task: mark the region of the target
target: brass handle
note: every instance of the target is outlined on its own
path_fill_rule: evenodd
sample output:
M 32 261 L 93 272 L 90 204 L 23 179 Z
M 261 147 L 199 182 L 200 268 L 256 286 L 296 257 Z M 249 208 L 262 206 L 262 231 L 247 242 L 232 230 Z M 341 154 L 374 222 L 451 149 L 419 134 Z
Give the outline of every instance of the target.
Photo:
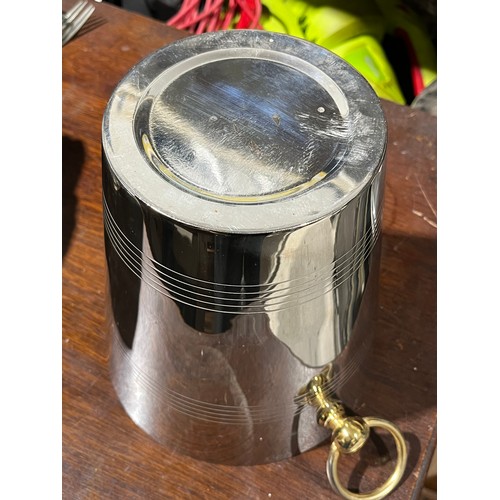
M 323 390 L 323 386 L 330 376 L 330 372 L 327 370 L 314 377 L 301 393 L 306 396 L 306 401 L 318 409 L 317 418 L 319 423 L 332 431 L 332 442 L 326 466 L 327 474 L 331 487 L 347 500 L 381 500 L 393 491 L 401 479 L 405 470 L 408 456 L 406 444 L 400 430 L 393 424 L 385 420 L 373 417 L 346 417 L 344 407 L 340 401 L 329 397 Z M 361 449 L 368 438 L 372 427 L 382 428 L 390 432 L 395 441 L 398 455 L 395 469 L 383 485 L 368 493 L 353 493 L 343 486 L 339 480 L 337 468 L 340 455 L 354 453 Z
M 326 470 L 329 481 L 332 488 L 338 491 L 340 495 L 349 500 L 356 500 L 360 499 L 367 500 L 380 500 L 384 498 L 392 492 L 398 484 L 402 477 L 407 464 L 407 451 L 406 444 L 402 435 L 398 428 L 389 421 L 373 417 L 365 417 L 362 419 L 368 428 L 375 427 L 380 427 L 390 432 L 395 440 L 398 456 L 396 466 L 393 472 L 383 485 L 368 493 L 353 493 L 343 486 L 339 480 L 337 468 L 339 458 L 341 453 L 352 453 L 352 451 L 347 451 L 339 447 L 335 441 L 332 442 L 326 466 Z

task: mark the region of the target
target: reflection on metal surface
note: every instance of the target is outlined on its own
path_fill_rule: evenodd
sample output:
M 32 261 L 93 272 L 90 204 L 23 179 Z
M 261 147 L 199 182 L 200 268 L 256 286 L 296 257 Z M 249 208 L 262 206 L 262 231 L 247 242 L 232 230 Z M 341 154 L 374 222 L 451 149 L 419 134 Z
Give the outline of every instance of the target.
M 369 86 L 346 64 L 328 52 L 301 40 L 263 32 L 221 32 L 185 39 L 155 53 L 135 67 L 114 92 L 103 121 L 103 203 L 108 281 L 108 318 L 112 344 L 111 358 L 112 378 L 121 402 L 134 421 L 159 441 L 197 458 L 226 463 L 254 463 L 278 460 L 313 447 L 326 438 L 328 432 L 316 425 L 314 411 L 297 391 L 323 366 L 330 363 L 338 374 L 326 386 L 336 392 L 359 366 L 369 346 L 377 294 L 386 129 L 379 103 Z
M 151 106 L 139 106 L 137 114 L 146 113 L 151 136 L 143 135 L 142 141 L 153 155 L 155 167 L 179 185 L 201 196 L 237 203 L 255 203 L 279 199 L 304 191 L 323 179 L 337 166 L 349 145 L 351 121 L 343 119 L 333 98 L 314 78 L 293 67 L 264 58 L 265 54 L 256 57 L 244 57 L 240 49 L 237 58 L 217 59 L 180 75 L 153 98 Z M 278 81 L 286 81 L 288 85 L 275 88 Z
M 377 218 L 372 219 L 371 204 L 373 192 L 369 189 L 365 197 L 360 196 L 340 214 L 289 233 L 275 233 L 268 235 L 211 235 L 154 219 L 135 233 L 142 235 L 143 241 L 139 244 L 128 239 L 124 232 L 127 222 L 119 219 L 124 215 L 128 221 L 129 211 L 115 210 L 115 218 L 104 196 L 104 217 L 109 254 L 116 253 L 131 271 L 159 294 L 175 300 L 187 324 L 206 333 L 221 333 L 229 329 L 231 321 L 238 315 L 266 314 L 270 328 L 274 335 L 287 345 L 297 357 L 309 366 L 320 366 L 334 359 L 345 346 L 353 328 L 369 272 L 370 262 L 369 258 L 378 239 L 380 228 L 380 206 L 376 213 Z M 139 215 L 143 212 L 138 205 L 135 210 Z M 136 225 L 142 217 L 137 214 Z

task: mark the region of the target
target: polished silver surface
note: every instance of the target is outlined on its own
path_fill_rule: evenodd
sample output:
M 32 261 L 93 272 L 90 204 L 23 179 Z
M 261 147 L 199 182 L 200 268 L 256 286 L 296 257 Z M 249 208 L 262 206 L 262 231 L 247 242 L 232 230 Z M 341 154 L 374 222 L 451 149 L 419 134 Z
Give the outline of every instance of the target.
M 241 50 L 217 50 L 213 61 L 197 66 L 179 76 L 165 87 L 152 97 L 153 103 L 150 108 L 143 100 L 136 114 L 145 113 L 149 116 L 149 135 L 143 131 L 143 141 L 147 141 L 156 153 L 155 166 L 170 180 L 201 197 L 235 203 L 256 203 L 281 199 L 308 190 L 334 171 L 340 157 L 346 154 L 350 138 L 349 121 L 339 113 L 335 99 L 340 100 L 341 96 L 335 87 L 328 91 L 315 79 L 313 70 L 307 67 L 311 75 L 272 59 L 273 51 L 255 58 L 253 49 Z M 275 84 L 285 80 L 288 84 L 277 91 Z
M 328 388 L 334 392 L 345 386 L 368 350 L 377 295 L 386 128 L 379 101 L 367 83 L 348 65 L 324 49 L 295 38 L 258 31 L 228 31 L 189 37 L 159 50 L 134 67 L 114 91 L 103 120 L 103 204 L 108 275 L 108 320 L 112 343 L 111 362 L 113 381 L 121 402 L 133 420 L 155 438 L 183 453 L 207 460 L 229 463 L 256 463 L 282 459 L 316 445 L 326 437 L 298 392 L 325 365 L 333 365 L 335 376 Z
M 156 211 L 181 223 L 211 231 L 257 233 L 290 229 L 316 221 L 343 207 L 370 182 L 385 154 L 385 123 L 378 99 L 364 79 L 347 64 L 327 51 L 302 40 L 258 31 L 211 33 L 178 41 L 154 53 L 132 69 L 113 94 L 104 117 L 103 130 L 103 149 L 121 183 L 134 195 L 144 200 Z

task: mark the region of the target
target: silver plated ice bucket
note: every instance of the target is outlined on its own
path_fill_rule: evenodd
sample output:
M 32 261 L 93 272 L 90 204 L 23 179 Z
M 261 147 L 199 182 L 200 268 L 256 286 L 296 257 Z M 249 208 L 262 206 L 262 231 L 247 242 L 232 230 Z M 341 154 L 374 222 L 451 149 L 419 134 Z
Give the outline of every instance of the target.
M 378 98 L 364 79 L 347 63 L 326 50 L 300 39 L 266 32 L 234 30 L 188 37 L 158 50 L 132 68 L 115 89 L 103 119 L 103 203 L 108 281 L 108 316 L 111 341 L 111 375 L 119 398 L 130 417 L 152 437 L 178 452 L 204 460 L 234 464 L 250 464 L 281 460 L 324 442 L 329 432 L 319 411 L 322 397 L 335 394 L 347 383 L 368 350 L 376 306 L 387 126 Z

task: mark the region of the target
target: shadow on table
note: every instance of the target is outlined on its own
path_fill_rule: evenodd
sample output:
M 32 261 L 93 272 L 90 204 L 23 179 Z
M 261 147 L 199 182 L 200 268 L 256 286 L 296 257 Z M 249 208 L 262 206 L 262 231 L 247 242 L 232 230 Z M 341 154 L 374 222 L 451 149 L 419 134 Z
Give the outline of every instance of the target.
M 107 20 L 104 18 L 96 15 L 95 11 L 94 13 L 84 26 L 80 30 L 74 38 L 78 38 L 84 36 L 88 33 L 102 26 L 107 23 Z
M 380 416 L 389 420 L 406 420 L 413 415 L 423 415 L 429 410 L 426 418 L 431 418 L 424 426 L 435 424 L 431 414 L 436 408 L 437 343 L 436 276 L 436 239 L 384 235 L 382 251 L 380 275 L 379 308 L 375 336 L 369 355 L 337 396 L 356 414 Z
M 389 436 L 382 437 L 378 431 L 371 431 L 369 439 L 363 448 L 359 452 L 359 461 L 353 469 L 348 481 L 347 488 L 354 493 L 360 493 L 361 479 L 365 477 L 368 469 L 372 469 L 372 473 L 379 473 L 374 471 L 380 467 L 380 479 L 379 484 L 382 485 L 387 477 L 391 474 L 394 469 L 397 452 L 393 439 Z M 404 483 L 415 469 L 421 453 L 421 446 L 418 437 L 412 433 L 404 432 L 404 438 L 407 445 L 408 457 L 405 471 L 401 480 L 400 484 Z
M 400 425 L 408 447 L 408 460 L 401 486 L 419 466 L 419 461 L 432 438 L 436 417 L 436 374 L 437 370 L 436 345 L 436 239 L 384 234 L 381 263 L 379 305 L 375 337 L 370 354 L 338 395 L 344 403 L 349 414 L 380 417 Z M 359 454 L 359 461 L 341 465 L 348 488 L 355 492 L 367 488 L 362 477 L 369 476 L 372 484 L 382 484 L 393 469 L 396 452 L 394 440 L 383 431 L 376 430 Z
M 78 201 L 75 191 L 82 169 L 84 162 L 85 154 L 84 147 L 81 141 L 71 139 L 63 135 L 62 144 L 62 253 L 63 259 L 69 248 L 76 221 L 76 212 Z

